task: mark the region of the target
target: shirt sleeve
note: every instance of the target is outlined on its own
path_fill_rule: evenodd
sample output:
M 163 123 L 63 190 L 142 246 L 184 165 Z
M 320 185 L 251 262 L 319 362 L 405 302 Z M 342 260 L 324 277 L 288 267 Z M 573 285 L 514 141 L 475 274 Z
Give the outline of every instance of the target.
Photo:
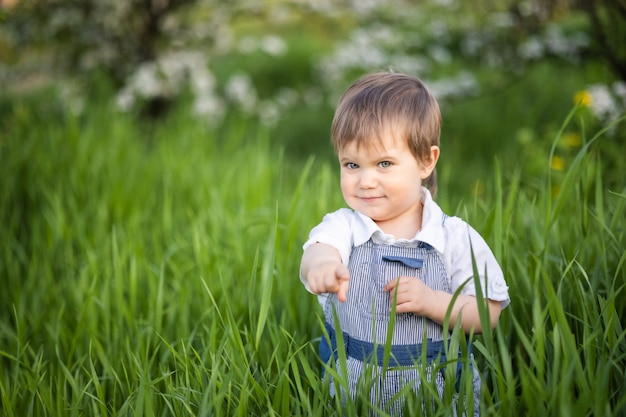
M 316 243 L 322 243 L 327 244 L 337 249 L 341 257 L 343 263 L 347 266 L 352 248 L 352 241 L 351 222 L 354 221 L 354 214 L 350 209 L 343 208 L 325 215 L 321 223 L 314 227 L 309 234 L 308 240 L 303 244 L 303 250 Z M 300 278 L 306 289 L 310 291 L 305 279 L 300 271 Z
M 483 296 L 491 300 L 502 302 L 502 308 L 506 307 L 510 302 L 508 290 L 502 270 L 491 250 L 481 235 L 468 224 L 460 219 L 456 218 L 449 218 L 446 222 L 456 223 L 448 231 L 447 245 L 448 263 L 450 274 L 452 291 L 456 292 L 462 286 L 461 294 L 476 296 L 476 286 L 472 261 L 473 257 L 476 262 L 477 271 Z
M 330 245 L 337 249 L 341 256 L 342 262 L 347 265 L 350 256 L 352 245 L 351 223 L 354 218 L 354 213 L 348 209 L 340 209 L 332 213 L 325 215 L 321 223 L 314 227 L 309 234 L 309 237 L 303 246 L 303 250 L 315 243 L 322 243 Z

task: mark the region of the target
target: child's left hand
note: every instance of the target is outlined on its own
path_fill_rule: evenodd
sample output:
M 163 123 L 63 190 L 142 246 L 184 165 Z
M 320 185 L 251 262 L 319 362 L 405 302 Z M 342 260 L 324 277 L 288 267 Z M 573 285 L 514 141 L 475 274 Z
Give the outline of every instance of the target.
M 406 313 L 411 312 L 421 316 L 429 316 L 432 308 L 432 304 L 436 302 L 436 296 L 435 291 L 423 283 L 419 278 L 404 276 L 400 276 L 387 283 L 384 288 L 384 292 L 389 292 L 390 297 L 392 304 L 396 293 L 397 286 L 397 296 L 396 313 Z

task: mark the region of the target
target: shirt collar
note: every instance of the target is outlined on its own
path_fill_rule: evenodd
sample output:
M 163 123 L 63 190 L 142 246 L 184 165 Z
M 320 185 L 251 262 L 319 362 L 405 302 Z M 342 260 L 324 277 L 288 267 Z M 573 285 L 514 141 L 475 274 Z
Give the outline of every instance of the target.
M 418 242 L 425 242 L 443 254 L 445 247 L 445 240 L 443 228 L 443 213 L 441 209 L 434 201 L 428 189 L 422 187 L 422 201 L 424 205 L 422 216 L 422 229 L 411 239 L 401 239 L 397 240 L 392 236 L 384 233 L 376 224 L 373 220 L 360 212 L 356 211 L 356 223 L 353 230 L 354 246 L 358 246 L 372 239 L 380 243 L 404 245 L 414 245 Z

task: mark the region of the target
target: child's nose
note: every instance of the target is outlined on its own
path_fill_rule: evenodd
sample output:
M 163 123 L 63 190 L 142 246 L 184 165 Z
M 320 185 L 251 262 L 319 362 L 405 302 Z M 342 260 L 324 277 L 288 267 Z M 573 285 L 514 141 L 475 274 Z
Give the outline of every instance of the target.
M 364 169 L 359 177 L 359 184 L 361 188 L 373 188 L 376 184 L 377 181 L 375 172 L 374 172 L 370 170 Z

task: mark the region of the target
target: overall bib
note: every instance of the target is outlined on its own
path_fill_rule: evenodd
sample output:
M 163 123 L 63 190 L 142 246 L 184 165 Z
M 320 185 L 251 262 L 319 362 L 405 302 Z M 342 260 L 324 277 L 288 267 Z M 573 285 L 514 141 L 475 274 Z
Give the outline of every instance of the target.
M 444 378 L 443 372 L 432 371 L 441 363 L 446 361 L 443 330 L 442 326 L 428 319 L 412 313 L 396 313 L 391 346 L 391 355 L 387 369 L 383 368 L 384 347 L 389 327 L 391 308 L 390 294 L 382 290 L 389 281 L 400 276 L 414 277 L 421 280 L 432 289 L 452 293 L 448 276 L 441 256 L 429 245 L 421 241 L 417 247 L 394 246 L 374 243 L 371 239 L 362 245 L 353 248 L 349 261 L 350 285 L 346 303 L 339 302 L 334 294 L 330 294 L 324 306 L 325 323 L 330 339 L 330 347 L 323 336 L 320 346 L 320 356 L 326 363 L 332 356 L 337 360 L 335 321 L 335 313 L 340 324 L 347 358 L 347 379 L 351 397 L 355 397 L 360 377 L 367 369 L 367 381 L 371 382 L 370 400 L 392 415 L 401 415 L 404 404 L 403 395 L 396 395 L 408 386 L 416 393 L 419 389 L 421 382 L 425 380 L 435 384 L 440 398 L 443 394 Z M 478 408 L 478 397 L 481 379 L 473 366 L 475 408 Z M 427 359 L 427 367 L 416 367 L 415 363 L 422 363 L 423 354 Z M 331 395 L 337 389 L 331 379 Z M 340 373 L 340 366 L 335 367 Z

